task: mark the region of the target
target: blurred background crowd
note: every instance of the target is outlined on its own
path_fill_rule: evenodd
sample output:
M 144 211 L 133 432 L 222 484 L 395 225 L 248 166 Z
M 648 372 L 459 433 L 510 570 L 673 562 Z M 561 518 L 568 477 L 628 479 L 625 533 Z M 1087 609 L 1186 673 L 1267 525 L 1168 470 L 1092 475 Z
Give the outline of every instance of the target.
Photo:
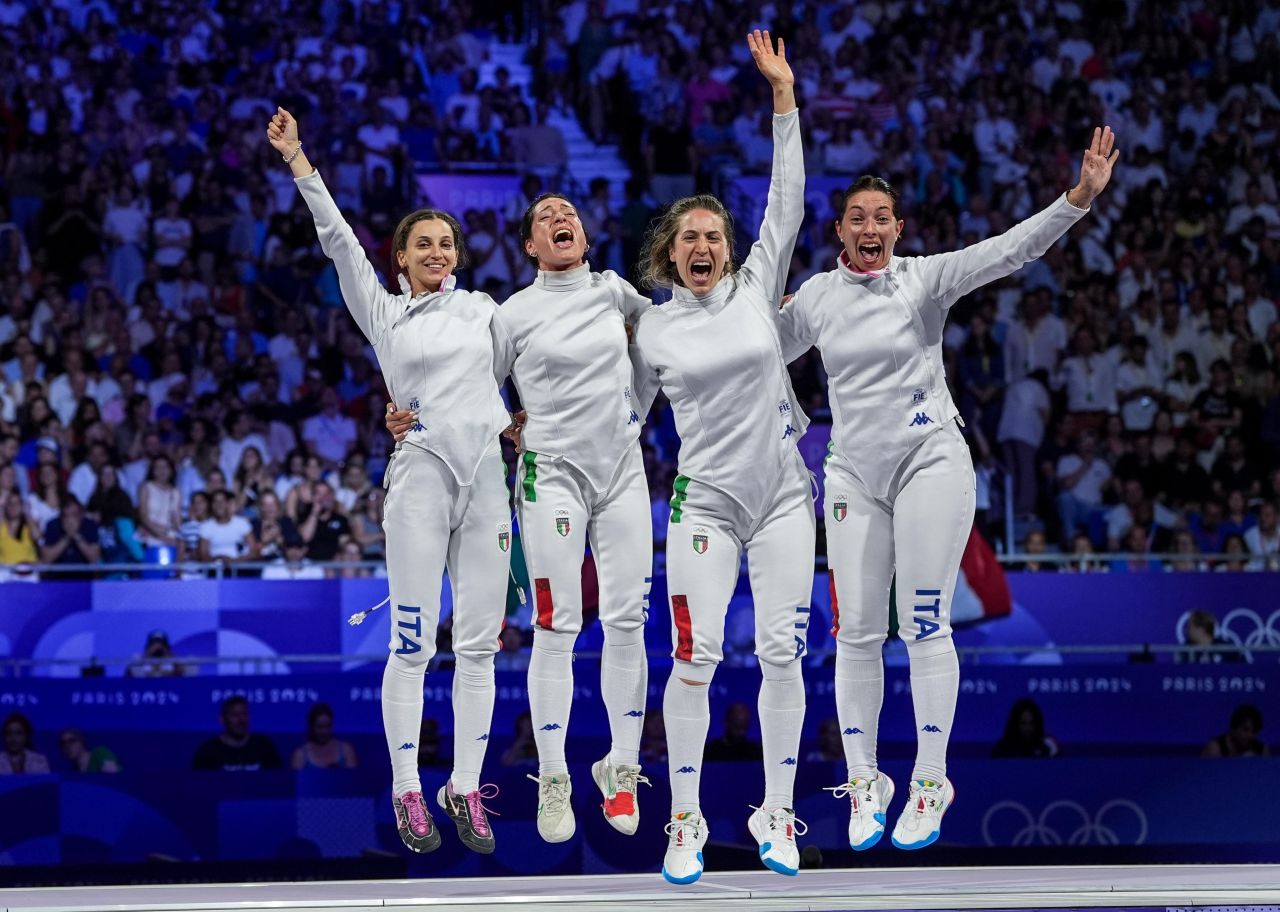
M 297 114 L 310 155 L 384 275 L 395 220 L 423 200 L 419 172 L 518 173 L 521 194 L 502 207 L 461 212 L 475 264 L 460 280 L 502 298 L 532 278 L 514 233 L 526 201 L 549 186 L 573 195 L 590 233 L 593 266 L 631 274 L 647 223 L 673 197 L 768 171 L 771 149 L 769 89 L 752 68 L 742 36 L 757 25 L 785 38 L 797 77 L 808 175 L 842 178 L 878 172 L 900 189 L 906 224 L 899 254 L 947 252 L 1005 230 L 1069 187 L 1091 127 L 1110 123 L 1123 153 L 1111 186 L 1065 242 L 1016 275 L 961 300 L 949 320 L 946 372 L 965 419 L 979 475 L 979 524 L 1032 558 L 1021 569 L 1059 569 L 1036 556 L 1053 552 L 1177 553 L 1178 559 L 1071 564 L 1082 569 L 1262 569 L 1280 560 L 1280 320 L 1280 217 L 1276 182 L 1280 120 L 1280 4 L 1267 2 L 1031 0 L 745 3 L 724 0 L 456 3 L 227 0 L 198 5 L 162 0 L 0 0 L 0 565 L 138 562 L 149 556 L 277 563 L 263 573 L 300 577 L 383 556 L 381 475 L 391 444 L 381 422 L 386 396 L 372 351 L 350 319 L 288 171 L 264 140 L 265 119 L 278 103 Z M 678 446 L 669 410 L 661 403 L 644 431 L 656 535 L 662 538 Z M 835 264 L 831 204 L 811 207 L 794 254 L 789 288 Z M 820 359 L 812 352 L 792 365 L 797 393 L 818 424 L 830 420 Z M 621 177 L 580 173 L 571 148 L 616 149 Z

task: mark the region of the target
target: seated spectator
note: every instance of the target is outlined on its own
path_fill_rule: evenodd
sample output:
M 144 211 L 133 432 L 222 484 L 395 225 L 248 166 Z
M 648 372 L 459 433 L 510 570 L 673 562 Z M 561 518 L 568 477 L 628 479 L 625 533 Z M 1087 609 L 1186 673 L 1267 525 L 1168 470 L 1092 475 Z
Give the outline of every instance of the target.
M 39 558 L 37 546 L 40 536 L 38 529 L 27 513 L 22 497 L 17 490 L 10 490 L 3 498 L 0 513 L 0 565 L 10 566 L 36 563 Z
M 513 766 L 536 765 L 538 761 L 537 748 L 533 733 L 532 721 L 530 712 L 526 710 L 517 717 L 514 724 L 515 731 L 513 742 L 502 755 L 500 761 L 503 766 Z
M 175 472 L 172 460 L 165 454 L 151 460 L 145 480 L 139 489 L 138 510 L 140 526 L 139 538 L 146 546 L 179 548 L 180 544 L 179 530 L 182 524 L 181 509 L 181 496 L 175 484 Z
M 220 709 L 220 720 L 224 731 L 200 745 L 193 759 L 193 770 L 250 771 L 282 768 L 281 760 L 275 744 L 266 736 L 250 732 L 251 719 L 249 702 L 244 696 L 234 695 L 223 700 Z
M 280 499 L 273 491 L 267 490 L 260 494 L 258 516 L 253 522 L 253 534 L 258 544 L 258 556 L 262 561 L 285 558 L 285 542 L 292 540 L 302 540 L 296 526 L 291 519 L 283 514 Z
M 1046 734 L 1043 712 L 1034 699 L 1024 698 L 1016 701 L 1011 708 L 1002 737 L 993 748 L 992 758 L 1050 758 L 1058 756 L 1060 752 L 1059 746 L 1055 739 Z
M 310 453 L 321 459 L 324 464 L 335 466 L 344 462 L 358 438 L 356 424 L 351 418 L 339 412 L 340 400 L 337 392 L 331 388 L 325 388 L 320 397 L 320 412 L 303 422 L 302 440 Z
M 98 484 L 85 511 L 98 521 L 99 541 L 103 563 L 111 564 L 141 562 L 145 556 L 142 545 L 137 536 L 137 518 L 132 502 L 118 483 L 118 473 L 114 466 L 107 464 L 100 469 Z
M 358 503 L 354 512 L 350 514 L 351 535 L 360 545 L 365 560 L 382 560 L 385 555 L 385 533 L 383 527 L 383 512 L 385 492 L 381 487 L 372 488 Z
M 370 573 L 369 569 L 360 565 L 363 561 L 363 556 L 359 544 L 354 538 L 346 537 L 340 543 L 338 552 L 333 559 L 333 563 L 336 567 L 338 577 L 346 579 L 368 577 Z
M 299 523 L 299 533 L 308 546 L 307 556 L 314 561 L 328 561 L 333 559 L 337 553 L 341 540 L 351 534 L 350 525 L 339 509 L 332 489 L 327 483 L 321 482 L 315 486 L 314 506 L 307 517 Z
M 1031 529 L 1024 538 L 1021 550 L 1028 555 L 1041 555 L 1047 553 L 1047 541 L 1044 532 L 1039 529 Z M 1058 572 L 1060 566 L 1056 563 L 1037 560 L 1032 557 L 1021 563 L 1012 565 L 1009 569 L 1024 572 L 1034 572 L 1049 573 Z
M 721 736 L 707 742 L 704 758 L 709 761 L 760 760 L 763 756 L 761 744 L 748 738 L 751 721 L 751 711 L 745 703 L 735 702 L 729 706 L 725 716 L 724 731 Z
M 0 753 L 0 774 L 49 774 L 50 768 L 46 756 L 31 749 L 34 736 L 32 723 L 23 713 L 13 712 L 4 721 L 0 728 L 3 738 L 3 749 Z
M 1080 532 L 1072 536 L 1069 552 L 1072 556 L 1072 561 L 1061 565 L 1061 572 L 1107 572 L 1108 567 L 1093 556 L 1096 554 L 1092 541 L 1086 533 Z
M 804 758 L 806 762 L 831 763 L 844 762 L 846 758 L 844 751 L 839 723 L 837 719 L 828 717 L 820 723 L 818 731 L 818 742 L 816 748 L 808 752 Z
M 78 773 L 114 773 L 119 772 L 121 768 L 117 757 L 108 747 L 102 746 L 89 750 L 86 745 L 84 734 L 79 729 L 69 728 L 60 732 L 59 741 L 61 750 L 69 765 L 70 771 Z
M 1203 746 L 1201 757 L 1265 757 L 1270 755 L 1269 747 L 1257 737 L 1263 726 L 1262 712 L 1256 707 L 1250 704 L 1240 704 L 1233 710 L 1227 732 L 1212 739 Z
M 1210 569 L 1208 562 L 1196 558 L 1200 551 L 1193 535 L 1188 529 L 1178 530 L 1174 535 L 1173 553 L 1187 557 L 1176 559 L 1166 564 L 1165 570 L 1175 572 L 1202 572 Z
M 68 496 L 59 515 L 49 522 L 42 540 L 41 557 L 43 563 L 62 565 L 90 564 L 99 562 L 101 555 L 98 524 L 85 516 L 82 506 L 74 497 Z M 69 578 L 65 574 L 60 578 Z
M 211 517 L 200 524 L 199 531 L 200 541 L 199 552 L 201 561 L 215 561 L 231 562 L 252 558 L 256 553 L 257 544 L 254 538 L 252 526 L 248 520 L 232 512 L 233 502 L 231 494 L 226 489 L 215 489 L 210 499 Z
M 1142 550 L 1162 551 L 1167 532 L 1183 525 L 1181 517 L 1160 503 L 1146 497 L 1142 480 L 1134 478 L 1125 481 L 1122 486 L 1122 499 L 1120 503 L 1108 510 L 1105 515 L 1108 550 L 1122 551 L 1122 541 L 1136 522 L 1153 526 L 1152 533 L 1158 528 L 1163 534 Z
M 188 509 L 188 517 L 179 527 L 180 550 L 179 560 L 194 560 L 199 558 L 201 538 L 200 529 L 203 523 L 210 518 L 210 498 L 206 492 L 199 491 L 192 494 Z
M 291 766 L 294 770 L 308 769 L 353 768 L 357 766 L 356 754 L 350 743 L 336 739 L 333 734 L 334 716 L 332 708 L 326 703 L 315 703 L 308 712 L 306 741 L 293 752 Z
M 157 629 L 150 632 L 146 640 L 143 653 L 128 665 L 125 672 L 126 676 L 151 678 L 160 677 L 178 677 L 194 674 L 196 669 L 190 665 L 175 661 L 175 655 L 168 635 L 165 631 Z
M 1078 527 L 1088 521 L 1089 514 L 1101 506 L 1104 486 L 1111 477 L 1111 469 L 1097 453 L 1097 437 L 1091 432 L 1084 432 L 1079 436 L 1077 453 L 1063 456 L 1057 461 L 1056 474 L 1060 489 L 1057 501 L 1064 544 L 1071 542 Z
M 1214 569 L 1219 572 L 1239 572 L 1251 569 L 1247 560 L 1247 547 L 1242 536 L 1238 534 L 1231 534 L 1226 536 L 1220 550 L 1226 557 L 1216 562 Z
M 325 578 L 325 569 L 307 558 L 308 546 L 301 536 L 295 533 L 283 538 L 284 554 L 263 569 L 261 578 L 265 580 L 284 580 L 321 579 Z
M 1278 514 L 1276 503 L 1265 499 L 1257 509 L 1257 525 L 1246 530 L 1243 537 L 1250 554 L 1255 556 L 1255 560 L 1250 562 L 1250 569 L 1261 570 L 1280 570 L 1280 529 L 1277 524 Z
M 1217 634 L 1217 620 L 1211 612 L 1204 610 L 1197 610 L 1190 613 L 1185 626 L 1184 641 L 1186 648 L 1177 650 L 1174 654 L 1174 662 L 1203 664 L 1234 663 L 1244 661 L 1244 657 L 1238 650 L 1237 645 Z

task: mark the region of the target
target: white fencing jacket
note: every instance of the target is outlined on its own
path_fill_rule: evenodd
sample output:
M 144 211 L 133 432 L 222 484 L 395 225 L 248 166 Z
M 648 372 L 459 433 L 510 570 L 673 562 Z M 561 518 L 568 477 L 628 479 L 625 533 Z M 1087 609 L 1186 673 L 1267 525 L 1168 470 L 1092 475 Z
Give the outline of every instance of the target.
M 893 257 L 881 273 L 860 273 L 850 269 L 843 251 L 835 269 L 808 279 L 780 313 L 784 355 L 789 362 L 816 344 L 828 376 L 829 398 L 833 416 L 832 453 L 878 497 L 886 496 L 894 474 L 908 454 L 927 436 L 959 415 L 947 387 L 943 362 L 943 329 L 948 310 L 960 297 L 985 284 L 1008 275 L 1039 257 L 1088 211 L 1068 203 L 1064 194 L 1055 203 L 1003 233 L 962 250 L 924 257 Z
M 637 407 L 625 323 L 634 326 L 653 303 L 612 271 L 591 273 L 589 263 L 564 272 L 540 271 L 532 284 L 512 295 L 498 310 L 496 342 L 498 377 L 512 375 L 528 418 L 521 435 L 524 449 L 576 467 L 599 494 L 608 488 L 623 457 L 637 437 L 646 414 Z
M 768 199 L 759 235 L 740 271 L 723 278 L 701 298 L 682 286 L 675 287 L 673 300 L 645 312 L 637 331 L 638 386 L 646 403 L 659 385 L 671 403 L 680 440 L 679 473 L 731 496 L 752 518 L 761 516 L 771 500 L 809 422 L 795 399 L 780 347 L 778 305 L 782 297 L 791 255 L 804 215 L 804 170 L 798 111 L 774 116 L 774 151 Z
M 487 294 L 455 289 L 453 276 L 448 276 L 440 292 L 394 295 L 383 288 L 356 236 L 342 216 L 317 171 L 295 181 L 312 212 L 323 252 L 334 261 L 346 306 L 375 351 L 390 394 L 398 407 L 418 411 L 418 420 L 403 443 L 430 451 L 443 461 L 460 485 L 470 485 L 484 456 L 510 421 L 495 379 L 494 301 Z

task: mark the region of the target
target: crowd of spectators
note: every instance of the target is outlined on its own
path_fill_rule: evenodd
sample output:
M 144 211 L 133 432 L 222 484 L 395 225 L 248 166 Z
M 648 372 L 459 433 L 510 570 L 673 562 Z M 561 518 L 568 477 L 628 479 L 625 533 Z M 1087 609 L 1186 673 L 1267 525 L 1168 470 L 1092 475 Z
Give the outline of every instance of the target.
M 194 6 L 161 0 L 0 0 L 0 563 L 126 564 L 148 558 L 275 562 L 264 575 L 303 577 L 383 555 L 381 470 L 391 443 L 381 423 L 385 394 L 371 350 L 349 318 L 288 172 L 263 139 L 265 117 L 279 102 L 299 114 L 315 159 L 376 264 L 388 264 L 393 220 L 419 200 L 413 174 L 488 164 L 526 175 L 519 195 L 504 207 L 462 212 L 476 264 L 462 279 L 501 298 L 531 277 L 512 230 L 526 200 L 548 185 L 579 189 L 560 126 L 576 120 L 593 139 L 616 144 L 633 172 L 624 189 L 590 181 L 579 200 L 596 265 L 630 272 L 649 219 L 671 197 L 769 168 L 769 89 L 753 70 L 741 36 L 758 24 L 785 38 L 796 75 L 809 175 L 883 174 L 901 191 L 906 223 L 900 254 L 941 253 L 1005 230 L 1068 187 L 1091 127 L 1112 124 L 1123 153 L 1112 184 L 1064 243 L 1015 276 L 963 299 L 950 314 L 946 364 L 979 470 L 979 520 L 992 536 L 1015 531 L 1019 550 L 1187 554 L 1167 568 L 1274 568 L 1280 557 L 1280 320 L 1280 213 L 1276 182 L 1280 120 L 1280 5 L 1273 0 L 888 2 L 759 4 L 625 0 L 490 4 L 227 0 Z M 659 407 L 644 432 L 656 531 L 661 534 L 677 450 L 669 411 Z M 793 258 L 789 288 L 835 263 L 834 213 L 812 206 Z M 792 365 L 798 396 L 819 423 L 830 418 L 820 360 L 811 352 Z M 497 42 L 524 45 L 528 80 L 489 60 Z M 1009 477 L 1015 529 L 1003 529 Z M 1156 561 L 1131 559 L 1111 569 L 1149 569 Z M 1239 555 L 1210 564 L 1200 553 Z

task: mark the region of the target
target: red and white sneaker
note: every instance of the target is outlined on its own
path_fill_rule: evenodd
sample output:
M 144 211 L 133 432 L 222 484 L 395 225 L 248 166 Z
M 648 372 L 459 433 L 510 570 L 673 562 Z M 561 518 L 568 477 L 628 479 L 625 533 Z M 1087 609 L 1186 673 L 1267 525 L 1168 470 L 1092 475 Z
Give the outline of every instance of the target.
M 863 851 L 876 845 L 883 835 L 886 823 L 886 812 L 895 792 L 893 782 L 884 773 L 878 773 L 873 779 L 855 778 L 843 785 L 824 789 L 832 792 L 834 798 L 842 798 L 847 796 L 850 800 L 850 820 L 848 834 L 850 847 L 856 851 Z
M 427 853 L 433 851 L 441 845 L 441 837 L 427 808 L 420 791 L 409 791 L 400 796 L 393 796 L 393 805 L 398 832 L 405 846 L 417 853 Z
M 954 800 L 955 790 L 949 780 L 944 777 L 941 782 L 929 780 L 913 780 L 910 784 L 909 796 L 905 807 L 896 824 L 891 841 L 896 848 L 911 850 L 923 848 L 932 844 L 939 838 L 942 817 Z
M 637 831 L 639 819 L 638 798 L 637 792 L 639 784 L 650 785 L 650 780 L 640 774 L 641 766 L 626 764 L 613 765 L 607 756 L 591 766 L 593 778 L 603 796 L 602 808 L 605 818 L 612 827 L 626 835 L 633 835 Z

